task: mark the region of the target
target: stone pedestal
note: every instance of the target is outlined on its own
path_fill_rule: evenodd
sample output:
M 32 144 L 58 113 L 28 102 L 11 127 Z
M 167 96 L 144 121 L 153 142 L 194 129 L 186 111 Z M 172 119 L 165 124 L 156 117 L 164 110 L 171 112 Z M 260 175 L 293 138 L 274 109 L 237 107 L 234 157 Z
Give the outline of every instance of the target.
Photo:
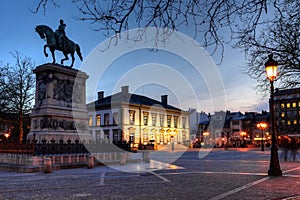
M 86 80 L 89 76 L 87 74 L 78 70 L 55 64 L 45 64 L 39 66 L 32 71 L 36 74 L 36 82 L 35 105 L 31 114 L 31 130 L 26 139 L 33 140 L 34 135 L 36 140 L 40 141 L 44 139 L 49 140 L 58 140 L 62 139 L 65 141 L 69 139 L 73 141 L 77 139 L 81 141 L 88 141 L 92 139 L 88 129 L 88 113 L 86 107 Z

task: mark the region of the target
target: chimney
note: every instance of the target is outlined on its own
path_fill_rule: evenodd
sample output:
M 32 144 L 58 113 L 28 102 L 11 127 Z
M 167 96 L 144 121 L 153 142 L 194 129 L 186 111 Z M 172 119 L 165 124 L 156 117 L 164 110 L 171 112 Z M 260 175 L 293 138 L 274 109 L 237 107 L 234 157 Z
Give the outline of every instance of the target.
M 122 97 L 127 98 L 128 96 L 129 90 L 129 86 L 123 86 L 121 87 Z
M 162 95 L 161 98 L 161 103 L 165 105 L 169 104 L 168 103 L 168 95 Z
M 98 102 L 101 102 L 103 100 L 104 96 L 104 91 L 100 91 L 99 93 L 98 91 Z

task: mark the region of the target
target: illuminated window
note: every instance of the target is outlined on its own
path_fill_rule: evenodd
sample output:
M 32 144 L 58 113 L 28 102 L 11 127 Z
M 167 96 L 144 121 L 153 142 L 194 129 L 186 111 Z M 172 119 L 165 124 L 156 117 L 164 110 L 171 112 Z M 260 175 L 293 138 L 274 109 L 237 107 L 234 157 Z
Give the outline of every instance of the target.
M 130 124 L 134 124 L 135 122 L 135 111 L 131 110 L 129 110 L 129 120 Z
M 170 129 L 171 125 L 171 118 L 172 116 L 171 115 L 167 115 L 167 125 Z
M 293 102 L 292 105 L 293 109 L 294 108 L 297 106 L 296 102 Z
M 291 125 L 291 121 L 289 119 L 287 122 L 287 125 Z
M 298 107 L 300 107 L 300 102 L 298 102 Z
M 89 126 L 93 126 L 93 119 L 91 114 L 89 117 Z
M 100 126 L 101 124 L 101 119 L 100 115 L 97 115 L 96 118 L 96 126 Z
M 144 125 L 148 125 L 148 117 L 149 113 L 147 112 L 143 112 L 143 117 Z
M 177 128 L 178 126 L 178 116 L 174 116 L 174 127 Z
M 293 124 L 296 125 L 297 125 L 297 120 L 295 120 L 297 119 L 293 120 Z
M 156 113 L 152 113 L 152 125 L 155 126 L 156 126 L 156 122 L 157 114 Z
M 281 115 L 281 117 L 285 117 L 285 112 L 282 112 Z
M 283 103 L 281 103 L 281 108 L 285 108 L 285 104 Z
M 162 114 L 160 114 L 160 126 L 163 127 L 164 125 L 164 115 Z
M 287 103 L 286 107 L 289 108 L 290 108 L 290 103 Z

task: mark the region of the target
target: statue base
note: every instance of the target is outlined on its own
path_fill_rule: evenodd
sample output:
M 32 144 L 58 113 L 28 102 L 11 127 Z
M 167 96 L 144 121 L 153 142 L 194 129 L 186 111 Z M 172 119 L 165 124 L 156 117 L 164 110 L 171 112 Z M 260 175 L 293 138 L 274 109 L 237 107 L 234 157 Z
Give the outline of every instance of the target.
M 87 74 L 78 70 L 60 65 L 54 64 L 45 64 L 37 67 L 33 71 L 36 75 L 36 87 L 35 104 L 31 114 L 31 130 L 27 137 L 28 140 L 33 140 L 34 138 L 39 142 L 46 139 L 48 141 L 53 140 L 57 141 L 61 139 L 65 141 L 69 140 L 91 141 L 92 137 L 88 130 L 88 112 L 86 108 L 86 80 L 89 76 Z

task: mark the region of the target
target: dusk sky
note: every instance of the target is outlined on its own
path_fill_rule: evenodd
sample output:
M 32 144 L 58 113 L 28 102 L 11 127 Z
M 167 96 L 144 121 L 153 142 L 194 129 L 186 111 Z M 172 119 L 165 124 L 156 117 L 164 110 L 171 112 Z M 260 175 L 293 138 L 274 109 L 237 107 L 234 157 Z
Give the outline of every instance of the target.
M 178 106 L 185 110 L 189 108 L 195 108 L 199 111 L 212 112 L 222 110 L 238 111 L 242 112 L 268 110 L 268 97 L 264 97 L 255 90 L 256 82 L 243 73 L 243 67 L 245 62 L 244 56 L 239 49 L 232 50 L 228 45 L 225 50 L 224 58 L 221 64 L 215 66 L 216 80 L 220 86 L 224 86 L 225 101 L 223 106 L 212 109 L 210 105 L 214 100 L 210 98 L 217 98 L 211 93 L 216 92 L 211 86 L 213 77 L 207 77 L 204 72 L 211 64 L 219 63 L 219 55 L 212 56 L 210 63 L 210 59 L 199 56 L 200 68 L 201 73 L 195 75 L 193 67 L 190 67 L 191 63 L 187 58 L 178 56 L 177 52 L 170 51 L 166 49 L 156 54 L 145 49 L 127 50 L 109 62 L 107 62 L 110 66 L 105 69 L 105 73 L 99 79 L 95 87 L 87 96 L 87 102 L 94 100 L 97 91 L 101 90 L 105 91 L 105 96 L 110 94 L 119 90 L 119 86 L 126 84 L 130 86 L 130 92 L 141 94 L 155 99 L 160 100 L 160 95 L 168 94 L 170 99 L 169 102 Z M 37 0 L 5 0 L 1 2 L 0 12 L 1 18 L 1 29 L 0 36 L 1 40 L 0 51 L 0 61 L 3 63 L 11 63 L 15 62 L 10 52 L 18 51 L 27 56 L 31 57 L 36 66 L 46 63 L 52 62 L 52 56 L 46 58 L 43 53 L 43 47 L 45 43 L 34 30 L 34 26 L 44 24 L 50 26 L 54 31 L 58 28 L 60 18 L 64 20 L 66 24 L 66 34 L 70 39 L 79 44 L 84 58 L 84 62 L 79 61 L 79 58 L 75 55 L 75 63 L 74 68 L 79 69 L 84 71 L 93 78 L 94 72 L 98 70 L 97 66 L 101 65 L 103 52 L 94 65 L 90 65 L 93 53 L 97 47 L 103 45 L 108 38 L 104 37 L 102 33 L 92 30 L 89 22 L 76 21 L 72 17 L 78 15 L 76 7 L 68 1 L 59 1 L 61 7 L 55 8 L 50 5 L 45 16 L 42 10 L 36 14 L 30 13 L 29 8 L 34 9 L 36 5 Z M 159 75 L 178 77 L 174 82 L 174 78 L 168 79 L 169 81 L 162 83 L 155 81 L 164 79 L 159 79 Z M 194 97 L 198 99 L 198 105 L 189 102 L 190 98 L 190 93 L 195 93 Z M 62 57 L 61 52 L 56 51 L 56 57 L 58 62 Z M 147 77 L 139 76 L 142 74 L 147 74 Z M 191 88 L 191 92 L 190 90 L 183 87 Z M 69 61 L 64 64 L 69 65 Z M 151 76 L 156 78 L 151 80 Z M 133 81 L 133 75 L 136 75 Z M 188 84 L 180 84 L 184 82 Z

